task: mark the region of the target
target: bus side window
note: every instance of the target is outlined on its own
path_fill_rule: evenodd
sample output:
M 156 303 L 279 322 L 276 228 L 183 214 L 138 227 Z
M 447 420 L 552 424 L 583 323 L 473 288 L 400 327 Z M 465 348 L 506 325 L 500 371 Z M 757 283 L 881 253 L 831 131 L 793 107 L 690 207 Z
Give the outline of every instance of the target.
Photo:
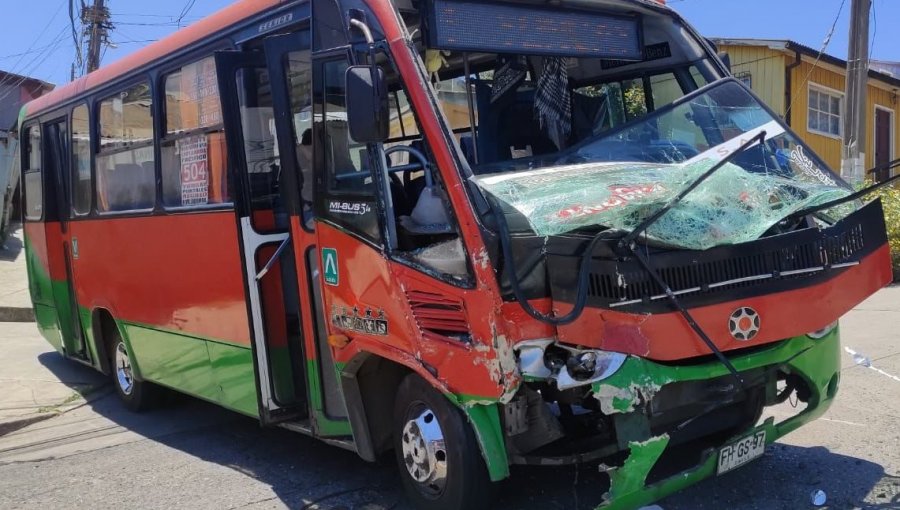
M 348 65 L 346 58 L 318 63 L 318 72 L 314 80 L 315 107 L 314 120 L 315 142 L 318 146 L 315 155 L 317 162 L 316 168 L 324 169 L 324 175 L 317 176 L 318 216 L 347 229 L 379 244 L 382 242 L 377 213 L 375 187 L 366 145 L 354 141 L 349 134 L 346 111 L 345 75 Z
M 100 148 L 96 159 L 98 210 L 104 212 L 140 210 L 148 210 L 154 208 L 156 191 L 153 124 L 151 111 L 152 99 L 149 83 L 145 82 L 129 88 L 100 102 L 99 118 Z
M 42 218 L 43 210 L 43 196 L 41 154 L 41 140 L 40 127 L 36 124 L 26 127 L 22 141 L 24 182 L 25 220 L 37 221 Z
M 165 77 L 165 135 L 161 143 L 161 173 L 164 207 L 182 207 L 229 203 L 231 198 L 227 174 L 227 159 L 220 99 L 218 91 L 215 61 L 212 56 L 185 66 Z
M 89 112 L 87 105 L 83 104 L 74 108 L 72 114 L 72 151 L 73 157 L 71 169 L 72 197 L 71 195 L 72 211 L 73 215 L 84 215 L 90 212 L 92 205 L 92 192 L 93 186 L 91 172 L 91 146 Z

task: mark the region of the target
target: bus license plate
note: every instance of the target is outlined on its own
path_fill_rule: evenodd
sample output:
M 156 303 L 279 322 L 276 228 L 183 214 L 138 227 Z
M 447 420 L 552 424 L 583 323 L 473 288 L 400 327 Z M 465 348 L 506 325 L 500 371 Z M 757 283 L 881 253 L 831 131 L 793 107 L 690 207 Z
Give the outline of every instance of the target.
M 752 435 L 744 438 L 732 444 L 722 447 L 719 452 L 718 462 L 717 475 L 721 475 L 746 464 L 764 454 L 766 445 L 766 431 L 760 431 Z

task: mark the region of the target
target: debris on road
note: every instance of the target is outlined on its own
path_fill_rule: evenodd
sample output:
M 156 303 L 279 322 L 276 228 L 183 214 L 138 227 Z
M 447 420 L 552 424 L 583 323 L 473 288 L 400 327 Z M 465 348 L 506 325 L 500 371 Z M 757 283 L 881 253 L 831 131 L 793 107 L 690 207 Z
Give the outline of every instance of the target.
M 812 492 L 811 495 L 811 502 L 815 507 L 820 507 L 826 504 L 827 500 L 827 495 L 823 490 L 819 489 Z
M 845 351 L 852 356 L 853 360 L 856 364 L 873 370 L 895 381 L 900 382 L 900 377 L 888 373 L 874 366 L 870 358 L 855 351 L 849 347 L 844 347 Z

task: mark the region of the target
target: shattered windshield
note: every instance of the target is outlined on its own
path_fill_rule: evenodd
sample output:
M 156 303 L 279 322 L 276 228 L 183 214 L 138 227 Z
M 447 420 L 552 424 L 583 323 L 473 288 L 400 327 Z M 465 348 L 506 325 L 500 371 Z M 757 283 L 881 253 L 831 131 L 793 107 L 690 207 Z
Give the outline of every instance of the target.
M 764 130 L 766 142 L 754 144 L 732 159 L 645 232 L 648 240 L 664 245 L 690 249 L 700 249 L 755 240 L 794 212 L 849 195 L 849 187 L 791 133 L 736 80 L 726 79 L 693 93 L 658 111 L 612 130 L 597 129 L 599 133 L 556 153 L 476 167 L 474 181 L 485 191 L 522 214 L 536 234 L 544 236 L 560 234 L 587 227 L 605 227 L 629 232 L 717 163 Z

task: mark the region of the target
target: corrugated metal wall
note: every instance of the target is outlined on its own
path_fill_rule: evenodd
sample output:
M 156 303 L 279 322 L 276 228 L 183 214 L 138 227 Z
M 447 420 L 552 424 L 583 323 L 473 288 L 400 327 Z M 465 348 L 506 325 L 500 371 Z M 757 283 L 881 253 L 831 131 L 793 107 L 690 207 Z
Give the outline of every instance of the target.
M 720 49 L 727 52 L 731 58 L 733 74 L 749 73 L 753 91 L 759 96 L 774 110 L 780 114 L 784 114 L 785 78 L 786 56 L 781 52 L 764 47 L 722 45 Z
M 842 143 L 840 138 L 809 132 L 808 127 L 808 103 L 810 83 L 841 92 L 845 91 L 845 74 L 820 65 L 814 68 L 811 62 L 804 62 L 792 71 L 791 105 L 785 105 L 785 67 L 793 62 L 793 58 L 782 52 L 763 46 L 721 45 L 720 49 L 727 52 L 731 56 L 732 68 L 735 75 L 746 72 L 750 73 L 753 90 L 776 112 L 783 114 L 790 108 L 793 129 L 836 171 L 840 171 L 842 158 Z M 866 123 L 867 129 L 866 168 L 872 168 L 875 164 L 875 149 L 874 117 L 876 105 L 894 112 L 893 145 L 893 158 L 900 157 L 900 100 L 897 95 L 874 85 L 875 81 L 870 79 L 866 111 L 867 118 Z
M 842 141 L 838 138 L 830 137 L 808 132 L 808 99 L 810 83 L 843 92 L 846 85 L 845 74 L 820 67 L 813 69 L 812 64 L 805 62 L 793 72 L 793 90 L 794 102 L 792 126 L 833 169 L 837 170 L 841 169 L 842 153 Z M 897 103 L 896 95 L 872 84 L 875 81 L 870 79 L 867 96 L 866 117 L 866 170 L 875 166 L 875 139 L 874 126 L 876 105 L 894 112 L 893 118 L 894 122 L 893 130 L 894 148 L 893 158 L 898 157 L 897 150 L 900 146 L 900 107 Z M 846 114 L 846 102 L 842 112 Z M 808 83 L 805 79 L 809 75 Z

